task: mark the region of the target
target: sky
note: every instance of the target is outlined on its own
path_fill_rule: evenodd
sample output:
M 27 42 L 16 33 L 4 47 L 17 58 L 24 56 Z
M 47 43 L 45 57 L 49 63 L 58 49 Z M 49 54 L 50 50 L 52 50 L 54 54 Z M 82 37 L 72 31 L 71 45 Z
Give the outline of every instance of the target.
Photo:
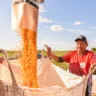
M 37 48 L 39 49 L 43 49 L 44 44 L 46 44 L 52 48 L 54 50 L 74 50 L 75 48 L 75 44 L 74 40 L 80 35 L 84 35 L 88 39 L 88 43 L 89 43 L 88 49 L 91 50 L 91 48 L 96 47 L 96 0 L 45 0 L 45 2 L 44 3 L 39 5 L 39 18 L 38 25 L 37 44 Z M 11 29 L 11 9 L 12 11 L 11 5 L 12 1 L 10 0 L 1 0 L 0 3 L 0 48 L 7 49 L 5 50 L 10 50 L 19 49 L 20 43 L 20 38 L 16 32 Z

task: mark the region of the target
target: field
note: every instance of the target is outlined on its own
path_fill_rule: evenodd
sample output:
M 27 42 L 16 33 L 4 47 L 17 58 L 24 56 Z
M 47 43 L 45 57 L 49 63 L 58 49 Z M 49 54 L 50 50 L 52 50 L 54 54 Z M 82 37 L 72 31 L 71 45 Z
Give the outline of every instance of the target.
M 8 53 L 9 58 L 20 58 L 21 54 L 20 56 L 20 52 L 14 51 L 7 51 Z M 62 63 L 57 62 L 53 60 L 52 61 L 53 63 L 65 70 L 67 70 L 69 66 L 68 65 L 68 64 L 64 62 Z M 53 51 L 54 54 L 58 56 L 61 56 L 69 52 L 70 51 Z M 39 51 L 36 53 L 41 54 L 41 50 L 37 50 Z M 44 50 L 44 56 L 47 56 L 46 52 Z M 1 54 L 0 54 L 1 57 L 3 55 Z M 94 52 L 96 53 L 96 49 Z
M 16 51 L 7 51 L 8 53 L 9 58 L 19 58 L 20 57 L 20 53 Z M 65 70 L 69 69 L 68 68 L 68 64 L 66 63 L 61 63 L 55 62 L 53 59 L 52 61 L 53 63 L 62 68 Z M 54 51 L 52 52 L 58 56 L 61 56 L 69 51 Z M 38 54 L 42 53 L 41 52 L 41 50 L 38 50 Z M 46 52 L 44 52 L 44 55 L 46 55 Z M 2 56 L 2 54 L 0 54 L 1 58 Z

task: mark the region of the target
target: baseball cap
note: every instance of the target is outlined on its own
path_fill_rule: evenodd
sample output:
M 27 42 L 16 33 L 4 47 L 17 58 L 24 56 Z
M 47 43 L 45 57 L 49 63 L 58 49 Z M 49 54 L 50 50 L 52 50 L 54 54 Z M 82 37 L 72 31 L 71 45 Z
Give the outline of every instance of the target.
M 85 36 L 81 35 L 79 36 L 75 39 L 75 43 L 76 42 L 79 40 L 83 41 L 87 43 L 87 40 Z

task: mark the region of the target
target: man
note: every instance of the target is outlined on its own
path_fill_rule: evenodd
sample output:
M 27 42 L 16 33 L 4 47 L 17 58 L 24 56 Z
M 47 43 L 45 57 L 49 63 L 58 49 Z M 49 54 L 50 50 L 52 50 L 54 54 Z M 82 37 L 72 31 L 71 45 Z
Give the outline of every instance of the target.
M 72 73 L 80 76 L 87 75 L 89 72 L 90 71 L 93 69 L 96 64 L 96 56 L 93 52 L 86 49 L 88 45 L 88 43 L 86 37 L 82 35 L 81 35 L 75 39 L 76 45 L 76 50 L 70 52 L 66 54 L 61 57 L 59 57 L 55 55 L 51 52 L 51 48 L 47 46 L 47 50 L 48 56 L 58 62 L 65 62 L 69 63 L 69 72 L 71 72 Z M 91 95 L 87 95 L 85 96 L 89 96 Z

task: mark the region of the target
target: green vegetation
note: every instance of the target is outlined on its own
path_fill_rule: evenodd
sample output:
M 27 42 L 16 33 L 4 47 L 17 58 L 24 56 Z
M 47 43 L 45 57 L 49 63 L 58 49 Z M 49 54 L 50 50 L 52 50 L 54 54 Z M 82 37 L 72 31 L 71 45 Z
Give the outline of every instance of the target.
M 69 69 L 68 68 L 68 64 L 64 62 L 62 63 L 57 62 L 53 60 L 52 61 L 53 63 L 65 70 Z M 18 56 L 19 58 L 21 56 L 20 53 L 21 52 L 13 51 L 7 51 L 8 53 L 9 58 Z M 58 56 L 61 56 L 69 52 L 70 51 L 53 51 L 54 54 Z M 96 48 L 92 48 L 92 50 L 95 54 L 96 52 Z M 46 52 L 44 51 L 43 51 L 43 55 L 46 56 L 47 56 Z M 37 52 L 39 55 L 42 51 L 40 50 L 38 50 Z M 0 54 L 0 58 L 2 56 L 1 52 Z
M 57 62 L 53 60 L 52 61 L 53 63 L 58 66 L 65 70 L 69 69 L 68 68 L 68 63 L 65 62 L 61 63 Z M 70 51 L 53 51 L 54 54 L 58 56 L 61 56 L 69 52 Z M 96 48 L 92 48 L 92 50 L 95 54 L 96 52 Z M 44 56 L 46 56 L 47 55 L 45 51 L 43 51 Z M 41 50 L 38 50 L 38 53 L 41 53 Z
M 51 61 L 56 65 L 60 67 L 65 70 L 69 69 L 68 68 L 68 64 L 64 62 L 62 63 L 57 62 L 52 59 Z M 54 54 L 58 56 L 61 56 L 69 52 L 70 51 L 53 51 Z M 46 56 L 47 56 L 46 52 L 44 51 L 43 50 L 43 55 Z M 42 53 L 41 50 L 38 50 L 38 53 Z
M 65 70 L 69 69 L 68 68 L 68 64 L 66 62 L 60 63 L 53 60 L 52 61 L 53 63 Z M 54 54 L 58 56 L 62 56 L 70 51 L 53 51 Z
M 92 51 L 96 53 L 96 48 L 92 48 Z
M 17 51 L 7 51 L 9 58 L 11 57 L 15 57 L 13 56 L 18 53 Z M 4 56 L 2 55 L 4 54 L 0 53 L 0 57 Z

